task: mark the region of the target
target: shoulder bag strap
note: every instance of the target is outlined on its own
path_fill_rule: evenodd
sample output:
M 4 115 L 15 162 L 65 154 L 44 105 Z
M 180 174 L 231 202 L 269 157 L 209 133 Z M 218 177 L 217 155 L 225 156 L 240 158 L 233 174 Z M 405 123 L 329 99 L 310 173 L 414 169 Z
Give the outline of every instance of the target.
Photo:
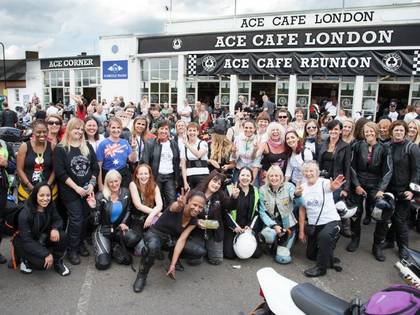
M 323 199 L 322 203 L 321 210 L 315 223 L 315 227 L 319 221 L 321 215 L 324 207 L 325 199 L 325 193 L 324 184 L 322 180 L 322 187 L 323 195 Z

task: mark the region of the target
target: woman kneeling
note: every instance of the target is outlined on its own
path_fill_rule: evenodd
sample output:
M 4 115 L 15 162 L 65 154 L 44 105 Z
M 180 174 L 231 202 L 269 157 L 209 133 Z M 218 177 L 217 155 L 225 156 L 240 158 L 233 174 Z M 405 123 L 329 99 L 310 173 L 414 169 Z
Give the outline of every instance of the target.
M 45 270 L 52 267 L 62 276 L 66 276 L 70 274 L 70 270 L 63 264 L 63 258 L 67 244 L 67 240 L 66 235 L 63 230 L 63 222 L 56 209 L 52 199 L 52 191 L 50 186 L 44 182 L 36 184 L 23 209 L 19 215 L 19 233 L 13 242 L 16 257 L 20 262 L 20 270 L 24 273 L 32 273 L 32 269 Z
M 141 250 L 139 271 L 133 287 L 134 292 L 142 292 L 146 284 L 146 279 L 151 267 L 153 266 L 155 258 L 160 255 L 162 248 L 169 249 L 171 262 L 167 275 L 175 279 L 175 270 L 183 270 L 183 267 L 177 262 L 181 255 L 189 259 L 199 259 L 206 255 L 206 249 L 188 239 L 192 231 L 194 230 L 198 223 L 197 217 L 203 210 L 206 200 L 204 193 L 197 191 L 191 191 L 186 197 L 184 191 L 176 202 L 172 203 L 170 207 L 164 211 L 159 220 L 144 234 L 144 245 Z M 175 239 L 176 241 L 175 248 L 173 245 Z
M 129 189 L 121 187 L 122 176 L 117 170 L 111 170 L 106 174 L 102 192 L 97 193 L 96 198 L 92 193 L 87 199 L 89 206 L 95 210 L 95 220 L 99 225 L 93 236 L 93 240 L 95 251 L 95 264 L 97 269 L 104 270 L 110 267 L 112 257 L 117 263 L 127 265 L 131 264 L 132 258 L 125 247 L 134 247 L 140 240 L 140 235 L 134 231 L 129 229 L 127 222 L 130 216 L 130 210 L 131 201 Z
M 333 192 L 340 188 L 344 183 L 344 175 L 338 175 L 334 181 L 318 177 L 320 172 L 317 162 L 310 161 L 303 164 L 303 174 L 306 181 L 302 186 L 304 199 L 299 215 L 299 239 L 304 242 L 308 239 L 307 250 L 307 257 L 312 260 L 316 260 L 316 266 L 305 271 L 304 274 L 309 277 L 318 277 L 326 274 L 328 268 L 333 268 L 340 272 L 341 268 L 337 266 L 338 260 L 334 258 L 334 250 L 340 235 L 341 223 L 340 217 L 336 209 L 333 196 Z M 306 215 L 308 220 L 307 226 L 305 228 L 305 219 Z
M 297 221 L 293 213 L 294 205 L 301 206 L 302 202 L 301 194 L 303 190 L 299 182 L 296 188 L 291 182 L 284 182 L 284 176 L 280 167 L 276 165 L 272 165 L 268 170 L 266 178 L 266 184 L 259 189 L 260 194 L 259 213 L 261 219 L 266 227 L 262 230 L 261 234 L 267 244 L 273 245 L 272 249 L 275 254 L 275 261 L 281 264 L 286 264 L 291 262 L 292 258 L 290 252 L 296 238 L 297 232 Z

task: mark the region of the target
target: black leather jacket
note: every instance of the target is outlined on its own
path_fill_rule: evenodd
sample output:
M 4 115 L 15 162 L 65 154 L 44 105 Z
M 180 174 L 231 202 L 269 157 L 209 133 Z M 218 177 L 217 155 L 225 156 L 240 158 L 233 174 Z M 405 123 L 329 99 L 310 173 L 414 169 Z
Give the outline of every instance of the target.
M 396 143 L 392 142 L 390 146 L 392 160 L 393 162 L 393 173 L 389 187 L 390 190 L 395 193 L 398 193 L 409 190 L 409 185 L 411 182 L 420 183 L 420 151 L 419 146 L 408 140 L 404 140 L 403 142 Z
M 336 148 L 333 154 L 333 163 L 332 168 L 329 172 L 329 177 L 334 179 L 341 174 L 345 176 L 345 182 L 343 186 L 343 189 L 348 192 L 350 188 L 351 176 L 350 168 L 351 164 L 351 148 L 349 144 L 340 139 L 336 145 Z M 321 144 L 320 149 L 318 155 L 318 162 L 321 167 L 323 160 L 323 154 L 328 150 L 329 142 L 329 137 Z
M 97 193 L 96 198 L 96 214 L 98 217 L 98 222 L 102 231 L 106 231 L 111 232 L 111 227 L 114 231 L 122 223 L 126 224 L 130 216 L 131 202 L 131 196 L 129 190 L 121 186 L 119 194 L 118 199 L 122 204 L 122 212 L 116 221 L 113 224 L 111 221 L 112 205 L 113 205 L 112 201 L 105 198 L 102 192 Z
M 152 169 L 153 174 L 156 180 L 158 177 L 159 167 L 161 158 L 162 145 L 156 141 L 158 139 L 152 139 L 147 141 L 145 145 L 143 156 L 141 161 L 149 165 Z M 173 140 L 169 140 L 173 156 L 172 160 L 175 179 L 176 181 L 179 177 L 180 165 L 180 156 L 179 149 L 177 143 Z
M 371 163 L 368 163 L 368 150 L 369 146 L 366 141 L 357 141 L 352 146 L 352 153 L 351 176 L 352 183 L 355 187 L 368 185 L 376 187 L 381 191 L 385 191 L 391 179 L 393 166 L 391 156 L 389 153 L 389 147 L 380 143 L 375 144 L 372 149 L 372 156 Z

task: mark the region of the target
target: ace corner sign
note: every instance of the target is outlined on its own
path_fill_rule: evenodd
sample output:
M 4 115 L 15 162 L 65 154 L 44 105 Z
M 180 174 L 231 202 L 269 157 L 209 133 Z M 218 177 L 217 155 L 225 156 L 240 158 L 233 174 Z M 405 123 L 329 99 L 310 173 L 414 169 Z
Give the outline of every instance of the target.
M 41 59 L 41 69 L 44 70 L 62 69 L 69 68 L 85 68 L 100 67 L 100 56 L 76 56 L 78 57 L 58 58 L 51 58 Z
M 119 79 L 127 79 L 128 77 L 128 61 L 126 60 L 114 60 L 112 61 L 103 61 L 102 66 L 103 74 L 103 78 L 104 80 Z
M 217 74 L 224 75 L 232 74 L 247 75 L 251 74 L 258 75 L 270 74 L 273 75 L 288 75 L 292 74 L 311 75 L 392 75 L 403 76 L 420 75 L 420 55 L 418 50 L 414 51 L 364 51 L 316 52 L 308 53 L 302 52 L 280 53 L 273 52 L 269 53 L 217 54 L 212 54 L 200 55 L 192 54 L 188 55 L 187 70 L 187 75 L 213 75 Z

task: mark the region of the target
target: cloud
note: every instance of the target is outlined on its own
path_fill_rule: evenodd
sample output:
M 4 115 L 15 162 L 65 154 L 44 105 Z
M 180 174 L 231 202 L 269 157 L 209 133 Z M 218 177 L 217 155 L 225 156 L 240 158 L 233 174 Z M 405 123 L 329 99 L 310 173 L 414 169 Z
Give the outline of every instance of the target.
M 57 1 L 49 0 L 1 0 L 0 15 L 0 40 L 6 45 L 8 58 L 24 58 L 24 50 L 39 50 L 41 57 L 69 56 L 78 54 L 83 51 L 92 54 L 98 53 L 97 49 L 99 37 L 103 35 L 134 34 L 155 34 L 163 32 L 165 23 L 169 16 L 169 12 L 165 10 L 165 6 L 169 7 L 171 0 L 122 0 L 118 1 L 98 0 L 61 0 Z M 315 0 L 266 0 L 262 1 L 248 0 L 236 0 L 236 11 L 238 15 L 313 9 L 326 9 L 334 7 L 341 7 L 343 1 Z M 189 0 L 172 0 L 172 7 L 171 18 L 176 19 L 191 19 L 208 18 L 233 15 L 235 0 L 209 0 L 205 1 Z M 406 0 L 371 0 L 368 4 L 387 4 L 409 2 Z M 345 0 L 346 7 L 366 5 L 366 1 L 358 0 Z M 418 3 L 420 0 L 412 0 Z

